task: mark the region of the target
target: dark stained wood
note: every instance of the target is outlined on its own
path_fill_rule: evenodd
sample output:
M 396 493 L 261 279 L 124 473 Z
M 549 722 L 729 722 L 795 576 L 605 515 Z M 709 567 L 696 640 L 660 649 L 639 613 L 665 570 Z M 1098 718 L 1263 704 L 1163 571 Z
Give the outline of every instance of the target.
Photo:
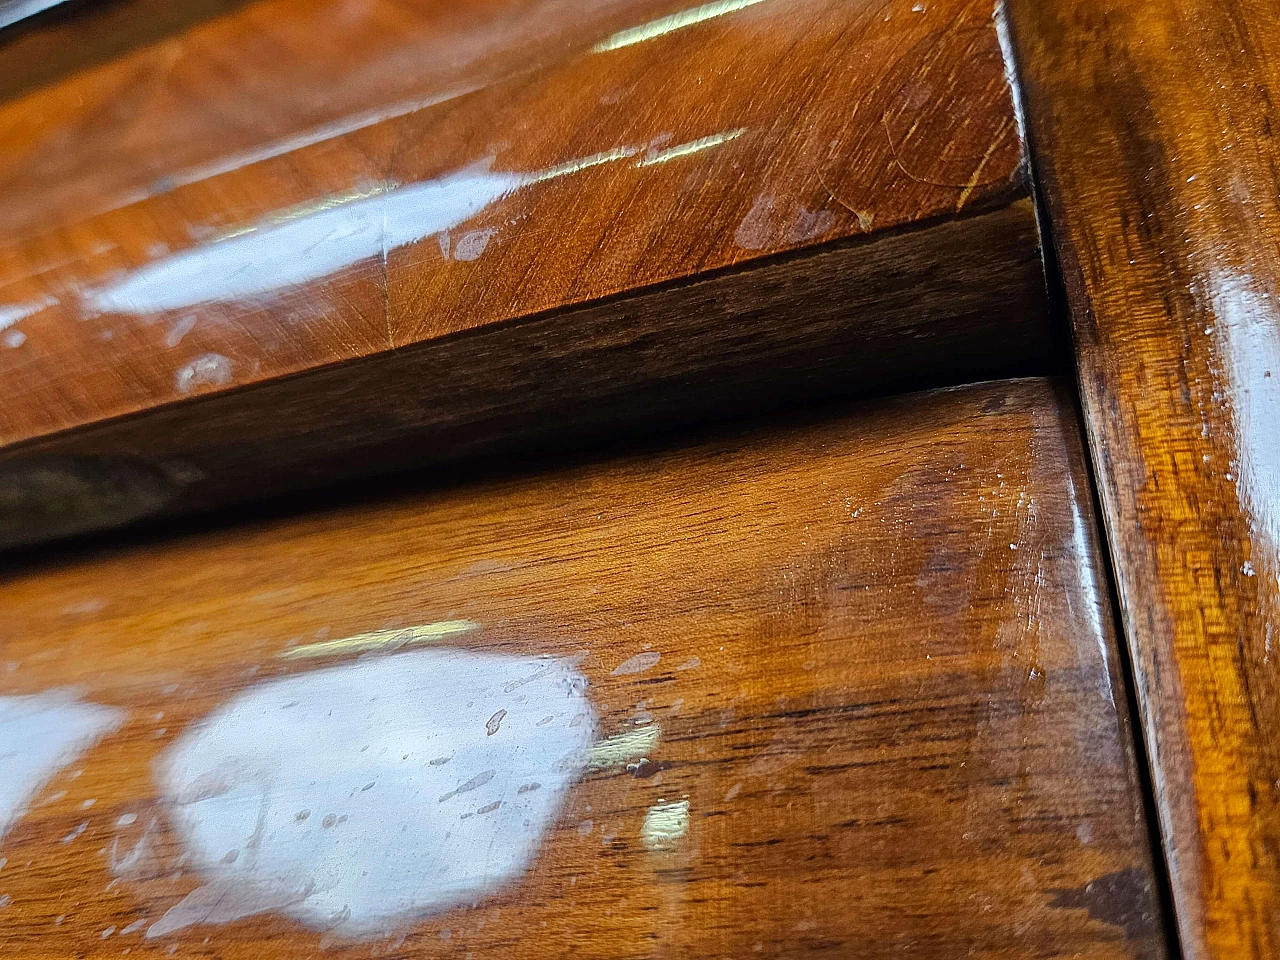
M 1276 957 L 1280 955 L 1280 701 L 1276 679 L 1280 521 L 1280 313 L 1280 147 L 1276 139 L 1280 85 L 1280 22 L 1275 4 L 1249 1 L 1011 3 L 1032 136 L 1065 280 L 1079 353 L 1080 381 L 1135 669 L 1183 949 L 1192 958 Z
M 83 701 L 120 709 L 119 726 L 51 777 L 0 843 L 4 956 L 165 957 L 298 957 L 559 956 L 1162 957 L 1164 952 L 1122 688 L 1073 407 L 1044 380 L 927 393 L 864 407 L 837 420 L 747 433 L 698 447 L 562 471 L 76 555 L 15 569 L 0 587 L 0 680 L 6 697 L 72 689 Z M 408 664 L 421 648 L 572 658 L 599 717 L 597 737 L 657 729 L 656 740 L 627 767 L 594 770 L 571 788 L 528 873 L 478 901 L 391 931 L 382 926 L 353 943 L 273 913 L 146 938 L 145 931 L 202 882 L 195 862 L 181 859 L 172 806 L 157 797 L 158 757 L 219 706 L 261 684 L 338 665 Z M 382 630 L 462 620 L 475 627 L 432 644 L 380 655 L 312 645 Z M 647 810 L 687 800 L 687 831 L 646 832 Z M 459 703 L 476 693 L 463 686 L 437 693 Z
M 218 446 L 256 457 L 254 476 L 269 486 L 412 459 L 433 459 L 454 441 L 424 426 L 466 427 L 467 442 L 524 440 L 606 404 L 644 421 L 665 407 L 685 417 L 792 397 L 1045 370 L 1051 352 L 1036 228 L 1023 175 L 1024 154 L 989 6 L 967 0 L 849 4 L 827 0 L 776 0 L 686 8 L 661 0 L 595 6 L 536 0 L 458 4 L 263 0 L 29 92 L 0 106 L 0 309 L 10 311 L 0 362 L 8 400 L 0 409 L 0 457 L 28 465 L 36 458 L 145 457 L 149 472 L 183 459 L 207 487 L 184 495 L 204 503 L 246 493 L 205 451 Z M 476 409 L 520 410 L 523 421 L 473 429 Z M 534 362 L 542 382 L 532 396 L 510 364 Z

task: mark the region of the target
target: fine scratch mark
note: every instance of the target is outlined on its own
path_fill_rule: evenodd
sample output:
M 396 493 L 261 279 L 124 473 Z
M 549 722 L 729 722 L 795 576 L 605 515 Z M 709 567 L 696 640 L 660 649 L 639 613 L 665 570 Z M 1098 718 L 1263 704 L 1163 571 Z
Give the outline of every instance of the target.
M 998 135 L 994 138 L 975 170 L 973 175 L 962 191 L 957 201 L 956 207 L 957 211 L 961 209 L 975 189 L 983 183 L 981 179 L 982 171 L 995 151 L 1004 141 L 1012 125 L 1006 120 L 1000 126 Z
M 471 620 L 461 619 L 435 622 L 417 626 L 381 630 L 358 634 L 350 637 L 302 645 L 288 649 L 277 654 L 277 658 L 286 660 L 315 658 L 347 653 L 397 649 L 406 646 L 440 640 L 476 630 L 479 625 Z
M 885 134 L 894 165 L 913 181 L 932 186 L 959 188 L 963 189 L 961 204 L 976 187 L 992 182 L 992 180 L 984 181 L 980 179 L 982 170 L 990 156 L 1006 137 L 1009 125 L 1007 120 L 1003 121 L 997 136 L 993 140 L 970 180 L 963 184 L 924 177 L 912 172 L 901 160 L 889 126 L 887 111 L 881 118 L 881 126 Z
M 168 174 L 144 188 L 113 198 L 111 203 L 81 212 L 84 216 L 96 216 L 125 208 L 190 185 L 213 179 L 244 167 L 252 166 L 339 138 L 377 124 L 424 110 L 463 97 L 480 89 L 481 84 L 468 84 L 431 96 L 400 101 L 333 122 L 319 125 L 266 145 L 221 158 L 211 163 Z
M 855 215 L 858 220 L 860 228 L 866 233 L 871 233 L 874 223 L 874 211 L 860 210 L 853 207 L 838 195 L 827 182 L 820 169 L 816 169 L 815 173 L 820 184 L 825 190 L 831 200 Z

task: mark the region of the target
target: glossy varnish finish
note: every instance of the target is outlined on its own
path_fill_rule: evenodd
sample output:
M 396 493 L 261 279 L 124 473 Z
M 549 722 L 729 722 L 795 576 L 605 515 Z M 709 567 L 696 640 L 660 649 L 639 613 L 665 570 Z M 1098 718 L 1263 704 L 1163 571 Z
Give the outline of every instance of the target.
M 0 443 L 7 460 L 90 455 L 186 459 L 185 477 L 216 475 L 189 432 L 214 433 L 212 444 L 283 449 L 276 475 L 296 478 L 334 465 L 306 451 L 417 432 L 419 456 L 448 446 L 421 429 L 500 401 L 547 425 L 626 390 L 692 379 L 709 396 L 883 387 L 951 364 L 951 377 L 1036 369 L 1048 350 L 1036 232 L 1022 171 L 1024 152 L 989 4 L 964 0 L 851 4 L 821 0 L 735 1 L 686 8 L 657 0 L 591 6 L 553 2 L 304 4 L 257 2 L 21 96 L 0 107 L 0 187 L 7 199 L 0 222 L 0 367 L 9 399 L 0 411 Z M 539 408 L 506 369 L 514 357 L 548 363 L 537 379 L 568 388 Z M 128 436 L 112 432 L 126 414 L 141 418 L 175 403 L 178 418 Z M 446 395 L 388 404 L 383 393 L 409 381 Z M 349 379 L 319 378 L 319 371 L 360 361 Z M 244 396 L 226 409 L 203 404 L 221 396 Z M 546 322 L 536 337 L 524 329 L 532 317 Z
M 1136 672 L 1183 948 L 1194 959 L 1280 956 L 1280 696 L 1276 678 L 1280 544 L 1280 202 L 1277 98 L 1280 94 L 1280 21 L 1274 4 L 1261 2 L 1068 2 L 1011 4 L 1035 151 L 1050 209 L 1078 343 L 1082 391 Z
M 1114 644 L 1072 410 L 1046 382 L 1032 381 L 920 395 L 863 408 L 835 421 L 759 431 L 705 446 L 502 482 L 57 559 L 14 572 L 0 588 L 3 712 L 16 696 L 42 696 L 51 716 L 71 698 L 120 711 L 98 725 L 98 742 L 59 762 L 0 842 L 4 956 L 191 956 L 226 957 L 507 956 L 1159 957 L 1164 954 Z M 347 794 L 324 709 L 355 724 L 349 700 L 282 693 L 271 717 L 308 715 L 316 731 L 278 766 L 318 757 L 305 793 L 343 786 L 332 809 L 296 797 L 279 824 L 263 813 L 251 838 L 223 835 L 214 866 L 182 847 L 183 816 L 234 791 L 256 749 L 279 735 L 274 721 L 185 793 L 161 797 L 196 729 L 224 731 L 215 753 L 235 743 L 223 721 L 236 702 L 293 683 L 379 671 L 378 695 L 394 699 L 398 675 L 452 648 L 493 655 L 549 656 L 586 680 L 570 698 L 596 715 L 591 765 L 566 791 L 526 870 L 462 906 L 353 932 L 360 905 L 317 920 L 308 906 L 342 878 L 319 876 L 291 899 L 261 883 L 249 895 L 225 888 L 200 916 L 264 912 L 176 929 L 174 906 L 247 858 L 283 856 L 283 835 L 360 829 L 359 812 L 397 784 L 395 776 L 359 776 Z M 495 752 L 544 690 L 532 675 L 484 695 L 443 656 L 436 685 L 396 713 L 479 710 L 474 750 Z M 462 835 L 528 793 L 481 794 L 505 774 L 457 761 L 456 788 L 386 815 L 429 822 L 462 791 L 486 806 L 454 823 Z M 266 811 L 287 775 L 270 767 L 254 801 Z M 422 732 L 393 741 L 392 761 L 414 764 Z M 573 739 L 554 705 L 536 729 Z M 341 862 L 353 869 L 382 850 L 356 849 Z M 418 865 L 425 876 L 447 859 L 435 850 Z
M 0 28 L 7 27 L 24 19 L 35 15 L 63 1 L 61 0 L 0 0 Z

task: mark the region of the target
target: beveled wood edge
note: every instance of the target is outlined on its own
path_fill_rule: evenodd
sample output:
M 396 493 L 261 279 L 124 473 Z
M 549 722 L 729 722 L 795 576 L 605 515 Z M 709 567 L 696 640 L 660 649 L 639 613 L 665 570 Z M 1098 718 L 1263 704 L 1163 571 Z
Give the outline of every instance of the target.
M 187 400 L 0 450 L 0 546 L 13 547 L 395 471 L 485 456 L 515 454 L 734 417 L 831 397 L 858 396 L 1052 370 L 1061 345 L 1048 317 L 1038 233 L 1031 202 L 1023 198 L 1003 208 L 862 241 L 844 241 L 564 310 L 558 310 L 236 390 Z

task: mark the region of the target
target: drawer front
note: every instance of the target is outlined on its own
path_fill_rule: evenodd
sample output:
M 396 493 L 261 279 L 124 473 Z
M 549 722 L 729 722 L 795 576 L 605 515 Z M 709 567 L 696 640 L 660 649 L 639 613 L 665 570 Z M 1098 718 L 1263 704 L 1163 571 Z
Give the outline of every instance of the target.
M 1072 407 L 1048 381 L 1022 381 L 924 394 L 858 407 L 832 419 L 772 425 L 707 444 L 464 487 L 441 487 L 284 518 L 31 562 L 0 586 L 1 942 L 5 956 L 400 957 L 1163 956 L 1162 930 L 1112 625 Z
M 893 0 L 882 5 L 823 0 L 609 0 L 251 0 L 182 0 L 191 23 L 147 0 L 75 8 L 0 39 L 0 58 L 18 79 L 0 85 L 0 369 L 0 549 L 402 468 L 761 411 L 825 396 L 884 393 L 1050 371 L 1055 352 L 1025 150 L 990 0 Z M 49 76 L 60 56 L 83 67 Z

